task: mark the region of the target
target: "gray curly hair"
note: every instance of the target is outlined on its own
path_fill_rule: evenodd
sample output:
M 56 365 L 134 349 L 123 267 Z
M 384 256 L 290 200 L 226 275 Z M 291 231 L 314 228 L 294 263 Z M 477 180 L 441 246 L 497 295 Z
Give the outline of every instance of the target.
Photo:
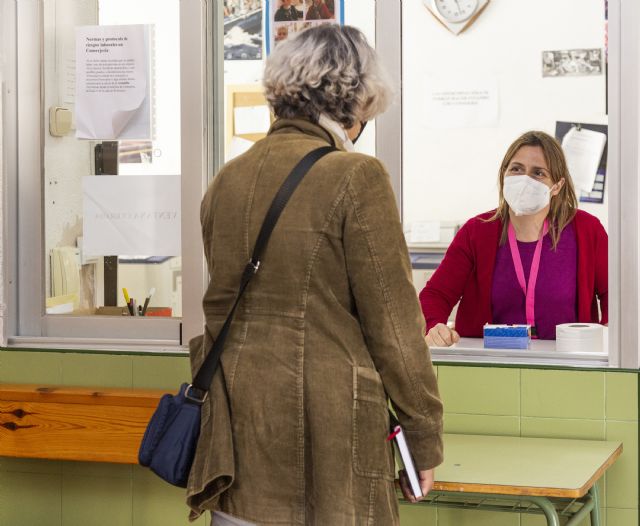
M 368 121 L 386 110 L 391 102 L 393 94 L 388 78 L 379 61 L 377 53 L 368 43 L 363 33 L 354 27 L 328 24 L 310 28 L 278 44 L 266 63 L 264 78 L 265 95 L 276 116 L 282 118 L 307 117 L 316 123 L 323 112 L 348 129 L 358 121 Z

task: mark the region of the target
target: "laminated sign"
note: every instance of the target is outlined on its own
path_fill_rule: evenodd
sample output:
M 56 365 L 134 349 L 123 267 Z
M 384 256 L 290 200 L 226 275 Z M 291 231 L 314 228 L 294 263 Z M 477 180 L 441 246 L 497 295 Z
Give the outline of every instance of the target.
M 149 25 L 116 25 L 112 26 L 81 26 L 76 28 L 76 137 L 82 139 L 119 140 L 126 139 L 151 140 L 151 118 L 150 29 Z
M 83 255 L 90 256 L 136 255 L 161 256 L 181 256 L 181 205 L 180 176 L 84 176 L 83 181 Z

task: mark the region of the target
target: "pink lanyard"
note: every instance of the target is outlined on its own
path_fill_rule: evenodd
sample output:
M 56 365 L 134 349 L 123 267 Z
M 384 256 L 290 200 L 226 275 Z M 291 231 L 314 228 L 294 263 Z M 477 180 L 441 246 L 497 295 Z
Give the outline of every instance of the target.
M 542 232 L 537 242 L 531 266 L 528 283 L 525 283 L 525 275 L 517 243 L 515 229 L 510 222 L 508 229 L 508 236 L 511 253 L 518 281 L 526 299 L 526 316 L 527 324 L 531 325 L 535 336 L 535 291 L 540 265 L 541 254 L 544 236 L 548 233 L 549 227 L 548 220 L 545 219 Z

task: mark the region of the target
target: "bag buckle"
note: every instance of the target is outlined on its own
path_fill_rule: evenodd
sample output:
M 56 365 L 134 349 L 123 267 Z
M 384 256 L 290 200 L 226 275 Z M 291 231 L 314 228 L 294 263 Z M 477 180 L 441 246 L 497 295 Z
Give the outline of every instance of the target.
M 253 269 L 254 274 L 257 273 L 258 270 L 260 266 L 260 261 L 257 261 L 255 264 L 251 258 L 248 263 Z
M 195 390 L 198 388 L 194 388 L 192 384 L 189 384 L 185 390 L 184 394 L 185 398 L 199 404 L 203 404 L 206 399 L 208 395 L 208 391 L 204 391 L 204 394 L 201 399 L 194 395 L 191 395 L 190 392 L 191 390 Z

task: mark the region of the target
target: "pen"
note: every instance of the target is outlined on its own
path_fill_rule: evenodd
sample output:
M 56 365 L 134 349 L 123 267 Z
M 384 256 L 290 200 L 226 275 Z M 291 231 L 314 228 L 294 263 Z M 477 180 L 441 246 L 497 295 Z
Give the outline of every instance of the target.
M 149 295 L 145 298 L 144 305 L 142 309 L 142 316 L 145 316 L 150 300 L 152 296 L 155 292 L 155 287 L 152 287 L 149 292 Z
M 139 314 L 137 308 L 135 299 L 132 298 L 131 301 L 132 308 L 133 312 L 132 315 L 135 316 L 139 316 Z
M 122 288 L 123 293 L 126 303 L 128 310 L 130 315 L 133 315 L 132 309 L 130 303 L 130 299 L 127 288 L 125 287 Z
M 130 315 L 132 316 L 134 315 L 133 312 L 132 301 L 130 298 L 127 304 L 127 308 Z

